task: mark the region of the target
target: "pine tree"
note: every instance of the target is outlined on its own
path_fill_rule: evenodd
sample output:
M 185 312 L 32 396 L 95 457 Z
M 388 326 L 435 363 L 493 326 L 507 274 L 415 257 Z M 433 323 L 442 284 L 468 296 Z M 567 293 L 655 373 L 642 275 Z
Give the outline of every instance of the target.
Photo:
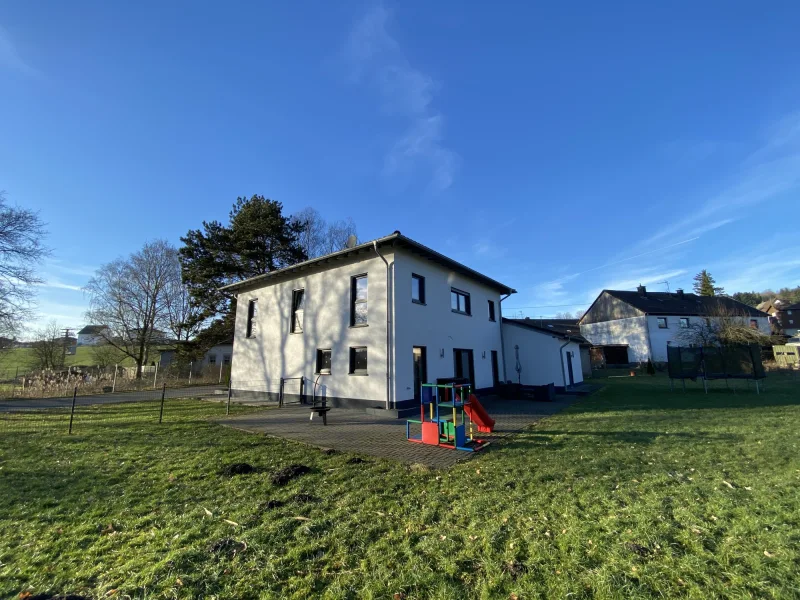
M 715 281 L 712 275 L 706 270 L 704 269 L 694 277 L 694 281 L 693 288 L 695 293 L 702 296 L 715 296 L 724 294 L 724 289 L 715 285 Z

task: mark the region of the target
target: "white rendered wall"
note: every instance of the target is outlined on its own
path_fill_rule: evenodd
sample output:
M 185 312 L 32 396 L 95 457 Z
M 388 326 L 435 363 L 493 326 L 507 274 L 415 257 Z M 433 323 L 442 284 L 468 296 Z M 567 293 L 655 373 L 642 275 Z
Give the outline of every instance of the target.
M 427 354 L 427 380 L 433 383 L 438 378 L 454 377 L 453 348 L 472 349 L 473 353 L 476 389 L 493 387 L 491 359 L 491 350 L 498 351 L 498 378 L 502 380 L 503 370 L 501 346 L 499 292 L 472 279 L 453 272 L 438 264 L 401 249 L 395 253 L 394 276 L 395 316 L 394 333 L 395 365 L 394 372 L 396 401 L 413 399 L 413 346 L 425 346 Z M 451 287 L 470 293 L 472 316 L 451 312 Z M 425 277 L 425 306 L 413 303 L 411 297 L 411 273 Z M 495 304 L 495 321 L 489 321 L 488 302 L 491 298 Z
M 660 317 L 654 316 L 647 317 L 650 334 L 650 339 L 654 362 L 667 362 L 667 343 L 669 342 L 674 345 L 688 345 L 688 341 L 680 339 L 683 330 L 680 325 L 680 320 L 688 317 L 690 326 L 706 326 L 706 317 L 693 316 L 689 317 L 673 316 Z M 752 317 L 758 321 L 758 329 L 766 335 L 770 334 L 769 317 Z M 658 328 L 658 318 L 667 318 L 667 328 Z M 750 317 L 745 317 L 742 322 L 747 325 L 750 321 Z M 712 324 L 716 319 L 712 317 Z
M 647 316 L 642 316 L 587 324 L 581 324 L 581 333 L 593 346 L 620 345 L 628 345 L 628 356 L 630 362 L 646 362 L 650 356 L 649 341 L 647 331 Z
M 575 384 L 583 381 L 579 343 L 571 342 L 562 349 L 565 340 L 560 338 L 519 325 L 504 323 L 504 340 L 507 364 L 507 379 L 527 385 L 542 385 L 553 383 L 557 386 L 564 386 L 566 376 L 566 384 L 569 385 L 569 373 L 567 365 L 568 353 L 572 353 L 573 380 Z M 519 361 L 521 369 L 518 380 L 516 369 L 516 350 L 515 346 L 519 346 Z M 562 371 L 562 354 L 564 359 Z
M 281 377 L 305 377 L 310 380 L 316 379 L 316 349 L 331 349 L 331 375 L 321 375 L 319 393 L 335 398 L 346 398 L 374 401 L 374 406 L 383 406 L 386 398 L 386 269 L 382 260 L 371 252 L 343 260 L 324 270 L 297 273 L 297 278 L 243 292 L 238 296 L 232 366 L 232 383 L 234 390 L 277 391 Z M 351 277 L 368 273 L 368 325 L 364 327 L 350 327 L 350 295 Z M 303 333 L 290 333 L 292 290 L 305 289 Z M 368 375 L 349 375 L 349 347 L 366 346 L 368 350 Z M 253 338 L 246 338 L 248 301 L 258 298 L 258 315 Z M 391 251 L 381 250 L 390 263 L 394 259 Z

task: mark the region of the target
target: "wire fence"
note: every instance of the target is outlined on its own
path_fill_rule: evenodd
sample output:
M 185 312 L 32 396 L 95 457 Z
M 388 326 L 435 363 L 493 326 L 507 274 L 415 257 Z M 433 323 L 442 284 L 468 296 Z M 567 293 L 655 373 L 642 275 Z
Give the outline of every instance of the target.
M 188 410 L 192 405 L 207 400 L 218 400 L 220 404 L 211 412 L 222 415 L 230 411 L 229 392 L 227 387 L 216 385 L 201 385 L 189 387 L 169 387 L 163 382 L 160 389 L 138 390 L 80 396 L 78 386 L 74 386 L 71 395 L 64 397 L 17 398 L 0 401 L 0 432 L 46 432 L 70 434 L 89 427 L 121 425 L 137 423 L 158 424 L 172 419 Z
M 80 396 L 131 391 L 159 390 L 165 383 L 169 388 L 227 384 L 230 377 L 230 364 L 212 365 L 196 365 L 190 362 L 187 366 L 174 364 L 164 367 L 157 365 L 143 366 L 139 375 L 135 367 L 116 365 L 103 367 L 95 366 L 90 367 L 76 366 L 66 367 L 62 369 L 32 370 L 21 372 L 19 368 L 0 372 L 0 398 L 49 398 L 70 396 L 76 386 Z

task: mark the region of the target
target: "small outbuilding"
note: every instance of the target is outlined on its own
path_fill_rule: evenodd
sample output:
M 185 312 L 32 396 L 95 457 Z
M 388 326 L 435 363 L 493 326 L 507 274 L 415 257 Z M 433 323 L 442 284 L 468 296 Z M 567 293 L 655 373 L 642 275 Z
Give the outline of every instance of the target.
M 545 385 L 551 383 L 558 387 L 566 388 L 580 383 L 584 380 L 581 351 L 581 343 L 586 341 L 578 333 L 572 335 L 554 324 L 534 319 L 516 319 L 502 318 L 504 351 L 508 366 L 506 377 L 513 382 L 525 385 Z

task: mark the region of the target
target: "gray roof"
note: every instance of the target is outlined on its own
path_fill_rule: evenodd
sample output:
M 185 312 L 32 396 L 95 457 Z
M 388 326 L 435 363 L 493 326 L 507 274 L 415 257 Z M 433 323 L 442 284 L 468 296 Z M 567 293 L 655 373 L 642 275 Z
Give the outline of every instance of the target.
M 570 339 L 580 344 L 590 344 L 580 333 L 580 327 L 577 320 L 555 319 L 537 319 L 531 318 L 517 319 L 507 318 L 503 317 L 503 322 L 522 326 L 536 331 L 542 333 L 548 334 L 565 339 Z
M 390 235 L 349 248 L 250 278 L 245 280 L 224 286 L 219 289 L 227 291 L 237 291 L 245 288 L 268 284 L 271 279 L 289 275 L 315 267 L 324 266 L 336 260 L 370 252 L 374 252 L 374 247 L 401 247 L 448 268 L 465 276 L 469 277 L 503 293 L 508 294 L 516 293 L 516 290 L 467 267 L 403 235 L 398 230 Z
M 87 325 L 78 332 L 78 334 L 97 334 L 108 328 L 104 325 Z
M 767 317 L 767 314 L 757 309 L 726 296 L 702 296 L 691 293 L 647 292 L 643 295 L 637 291 L 617 290 L 603 290 L 609 294 L 625 302 L 646 314 L 657 315 L 704 316 L 722 309 L 732 311 L 752 317 Z

